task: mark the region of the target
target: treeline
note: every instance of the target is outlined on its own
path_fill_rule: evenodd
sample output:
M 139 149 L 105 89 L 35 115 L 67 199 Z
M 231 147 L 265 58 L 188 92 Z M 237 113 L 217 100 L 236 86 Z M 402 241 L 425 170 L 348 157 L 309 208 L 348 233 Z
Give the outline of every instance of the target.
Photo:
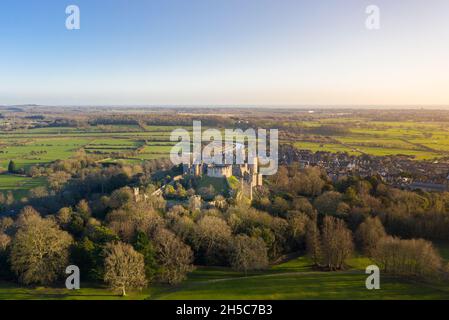
M 236 121 L 228 117 L 203 115 L 199 116 L 179 114 L 175 113 L 169 114 L 154 114 L 148 115 L 144 114 L 132 115 L 110 115 L 103 117 L 97 117 L 89 119 L 88 122 L 91 125 L 142 125 L 142 124 L 150 126 L 174 126 L 191 127 L 194 120 L 201 120 L 203 126 L 221 127 L 232 126 L 236 125 Z
M 321 135 L 329 136 L 336 135 L 345 135 L 351 132 L 347 126 L 339 125 L 319 125 L 321 126 L 304 129 L 305 133 Z

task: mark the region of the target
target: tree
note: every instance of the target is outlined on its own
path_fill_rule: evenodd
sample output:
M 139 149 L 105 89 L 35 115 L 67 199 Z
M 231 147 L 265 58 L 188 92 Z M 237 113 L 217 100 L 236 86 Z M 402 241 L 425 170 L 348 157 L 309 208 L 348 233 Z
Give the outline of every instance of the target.
M 198 194 L 205 200 L 210 201 L 208 200 L 213 200 L 214 196 L 216 195 L 216 191 L 212 184 L 207 187 L 202 187 L 198 190 Z
M 232 247 L 230 257 L 230 264 L 234 269 L 244 271 L 246 275 L 248 270 L 258 270 L 265 269 L 268 265 L 268 260 L 267 249 L 264 241 L 260 238 L 253 238 L 246 235 L 238 235 L 233 239 L 232 243 Z
M 188 243 L 192 243 L 194 238 L 195 232 L 195 228 L 196 226 L 194 221 L 188 216 L 177 216 L 173 218 L 172 219 L 172 220 L 170 228 L 183 242 Z
M 232 233 L 231 229 L 227 223 L 222 218 L 206 215 L 197 224 L 195 232 L 195 245 L 202 254 L 208 264 L 221 264 L 226 262 L 226 253 Z
M 335 218 L 330 216 L 326 216 L 323 221 L 322 232 L 322 263 L 331 270 L 339 270 L 343 268 L 346 259 L 352 254 L 353 248 L 353 244 L 351 232 L 346 226 L 343 220 Z
M 5 204 L 8 206 L 12 205 L 15 201 L 14 195 L 10 189 L 8 192 L 7 190 L 6 201 L 5 199 Z
M 176 191 L 174 187 L 175 186 L 169 185 L 168 184 L 165 188 L 164 193 L 165 196 L 171 198 L 175 196 L 176 195 Z
M 53 219 L 43 219 L 32 207 L 27 207 L 22 212 L 19 217 L 17 222 L 18 230 L 13 239 L 11 246 L 11 268 L 19 277 L 19 281 L 25 284 L 37 283 L 42 284 L 49 284 L 56 280 L 64 271 L 68 264 L 69 248 L 72 242 L 72 238 L 66 231 L 61 231 Z
M 4 279 L 12 277 L 12 276 L 8 259 L 9 252 L 11 240 L 11 238 L 7 235 L 1 232 L 1 229 L 0 231 L 0 278 Z
M 192 263 L 193 261 L 193 254 L 191 248 L 178 239 L 173 233 L 166 229 L 160 228 L 155 233 L 154 238 L 157 262 L 160 267 L 160 272 L 159 276 L 161 280 L 171 284 L 175 284 L 180 282 L 185 279 L 187 273 L 194 270 Z
M 8 248 L 11 241 L 11 238 L 7 235 L 3 233 L 0 230 L 0 252 L 4 251 Z
M 47 179 L 49 183 L 50 188 L 56 191 L 60 191 L 64 184 L 66 184 L 69 179 L 72 178 L 70 174 L 63 171 L 59 171 L 49 174 Z
M 145 202 L 133 202 L 121 208 L 112 211 L 106 216 L 106 220 L 108 223 L 108 227 L 110 228 L 125 241 L 130 243 L 135 239 L 137 231 L 142 231 L 150 235 L 160 226 L 164 225 L 164 222 L 160 215 L 155 211 L 151 203 Z
M 10 217 L 4 217 L 0 218 L 0 233 L 4 233 L 9 234 L 14 225 L 14 220 Z
M 5 206 L 4 206 L 6 202 L 6 199 L 3 193 L 4 192 L 0 192 L 0 211 L 4 209 Z
M 288 216 L 288 224 L 290 232 L 290 236 L 292 241 L 293 248 L 296 249 L 304 248 L 306 232 L 306 228 L 308 223 L 310 219 L 306 214 L 296 211 L 289 211 Z
M 16 173 L 17 170 L 15 162 L 12 160 L 11 159 L 8 165 L 8 172 L 11 173 Z
M 285 217 L 287 212 L 289 209 L 289 204 L 286 200 L 281 197 L 278 196 L 274 199 L 272 207 L 272 212 L 279 216 L 281 216 Z
M 116 242 L 114 243 L 109 243 L 105 248 L 105 260 L 104 264 L 105 268 L 104 280 L 112 290 L 121 292 L 122 296 L 126 296 L 126 291 L 129 289 L 141 289 L 147 285 L 145 274 L 144 256 L 141 254 L 135 251 L 131 245 L 120 242 Z
M 113 191 L 109 200 L 109 206 L 114 209 L 118 208 L 125 205 L 133 200 L 133 193 L 130 187 L 124 187 L 123 188 Z
M 139 231 L 136 236 L 136 239 L 134 245 L 135 250 L 140 253 L 144 256 L 145 269 L 146 279 L 151 282 L 156 273 L 158 268 L 156 260 L 156 253 L 154 248 L 147 235 L 143 232 Z
M 361 223 L 356 232 L 355 237 L 356 241 L 358 245 L 366 255 L 371 256 L 373 254 L 378 242 L 387 235 L 380 220 L 378 217 L 373 218 L 369 217 L 362 223 Z
M 294 210 L 302 212 L 306 214 L 310 217 L 314 214 L 314 209 L 312 205 L 308 199 L 303 197 L 298 197 L 293 200 L 293 208 Z
M 68 207 L 64 207 L 59 210 L 57 216 L 56 214 L 56 218 L 58 222 L 61 226 L 65 227 L 70 223 L 72 216 L 72 209 Z
M 338 204 L 339 206 L 341 199 L 342 201 L 342 196 L 340 193 L 333 191 L 328 191 L 317 197 L 314 202 L 314 205 L 320 214 L 325 215 L 335 215 L 337 214 Z
M 79 201 L 79 202 L 76 207 L 76 211 L 85 219 L 89 218 L 91 215 L 91 210 L 87 201 L 83 199 L 84 200 Z
M 321 242 L 320 233 L 317 224 L 316 218 L 309 220 L 306 226 L 306 246 L 307 252 L 309 256 L 313 261 L 314 265 L 318 266 L 320 262 L 321 258 Z
M 436 276 L 442 269 L 442 261 L 441 257 L 430 242 L 422 239 L 416 239 L 404 240 L 392 237 L 384 237 L 379 242 L 374 254 L 374 259 L 379 266 L 384 272 L 398 275 L 415 276 L 426 278 L 431 278 Z
M 103 264 L 104 264 L 103 258 L 101 254 L 103 249 L 100 245 L 93 242 L 88 237 L 84 237 L 83 239 L 77 242 L 72 246 L 71 251 L 71 261 L 82 270 L 81 277 L 84 281 L 86 279 L 98 281 L 103 279 L 104 268 Z
M 194 195 L 193 195 L 189 197 L 188 203 L 188 207 L 190 211 L 194 212 L 201 209 L 202 205 L 202 202 L 201 197 Z

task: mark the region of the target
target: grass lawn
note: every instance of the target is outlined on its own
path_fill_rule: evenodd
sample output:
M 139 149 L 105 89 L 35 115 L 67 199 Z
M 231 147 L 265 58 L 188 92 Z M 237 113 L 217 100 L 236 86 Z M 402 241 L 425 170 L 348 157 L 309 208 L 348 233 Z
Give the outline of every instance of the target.
M 3 192 L 5 195 L 8 191 L 12 191 L 16 199 L 19 199 L 23 197 L 27 196 L 30 189 L 35 188 L 39 186 L 45 185 L 48 183 L 44 177 L 35 178 L 18 176 L 14 175 L 6 174 L 0 174 L 0 192 Z
M 308 259 L 301 257 L 272 267 L 271 269 L 263 272 L 251 272 L 246 276 L 242 273 L 222 268 L 200 268 L 189 275 L 189 279 L 179 287 L 168 290 L 162 290 L 154 292 L 150 299 L 241 299 L 245 300 L 266 299 L 298 299 L 302 300 L 327 299 L 449 299 L 449 287 L 444 285 L 438 286 L 433 286 L 385 276 L 381 277 L 381 291 L 370 291 L 365 288 L 365 281 L 367 276 L 364 272 L 365 267 L 372 264 L 370 260 L 362 257 L 358 257 L 348 260 L 349 270 L 341 272 L 325 272 L 313 270 Z
M 199 267 L 194 272 L 190 273 L 187 280 L 177 286 L 155 285 L 140 292 L 129 292 L 128 297 L 121 297 L 105 288 L 82 285 L 82 289 L 78 291 L 69 291 L 59 288 L 25 288 L 9 283 L 0 282 L 0 299 L 61 299 L 82 300 L 125 299 L 192 299 L 196 300 L 235 299 L 249 300 L 260 299 L 424 299 L 449 299 L 449 285 L 428 285 L 385 276 L 381 276 L 381 290 L 368 291 L 365 287 L 366 276 L 363 270 L 371 262 L 367 258 L 353 258 L 348 261 L 349 270 L 341 272 L 324 272 L 312 270 L 309 259 L 301 257 L 272 267 L 265 271 L 244 273 L 231 270 L 227 268 L 209 267 Z
M 208 187 L 212 185 L 217 193 L 223 194 L 223 193 L 227 192 L 228 186 L 227 188 L 226 178 L 220 178 L 205 176 L 203 176 L 199 179 L 198 188 Z
M 342 153 L 346 152 L 349 154 L 361 155 L 361 153 L 356 150 L 357 147 L 352 148 L 340 144 L 330 143 L 318 143 L 314 142 L 300 141 L 302 142 L 298 142 L 294 143 L 294 146 L 299 149 L 307 150 L 311 150 L 312 152 L 325 151 L 335 153 L 341 152 Z
M 0 167 L 7 168 L 9 161 L 12 160 L 16 163 L 17 168 L 25 168 L 37 164 L 48 163 L 57 160 L 67 159 L 74 155 L 76 151 L 85 146 L 91 141 L 88 139 L 80 139 L 75 136 L 72 138 L 47 138 L 41 139 L 37 138 L 29 139 L 14 139 L 6 142 L 6 146 L 2 147 L 3 153 L 0 153 Z
M 82 286 L 81 290 L 74 290 L 70 291 L 64 288 L 62 283 L 60 288 L 30 287 L 21 287 L 15 284 L 0 282 L 0 300 L 113 300 L 117 299 L 126 300 L 142 300 L 149 296 L 152 289 L 147 289 L 140 292 L 129 292 L 126 297 L 122 297 L 104 287 Z
M 381 277 L 381 290 L 375 291 L 370 291 L 365 288 L 366 275 L 361 271 L 353 272 L 315 272 L 284 274 L 274 274 L 236 278 L 199 283 L 168 292 L 156 293 L 152 298 L 159 299 L 242 299 L 246 300 L 263 299 L 348 299 L 352 300 L 359 299 L 449 299 L 449 288 L 436 288 L 410 283 L 403 280 L 386 277 Z

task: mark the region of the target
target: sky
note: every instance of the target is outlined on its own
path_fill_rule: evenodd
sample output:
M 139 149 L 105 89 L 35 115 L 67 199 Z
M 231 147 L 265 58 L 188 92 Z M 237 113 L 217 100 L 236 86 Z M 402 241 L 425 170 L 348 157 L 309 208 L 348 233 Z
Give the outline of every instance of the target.
M 443 0 L 228 0 L 1 0 L 0 5 L 0 105 L 23 104 L 70 105 L 208 105 L 299 106 L 322 105 L 355 106 L 360 105 L 387 106 L 449 105 L 449 1 Z M 66 30 L 67 5 L 77 5 L 80 10 L 80 30 Z M 380 10 L 380 30 L 368 30 L 365 25 L 368 15 L 365 11 L 368 5 L 377 5 Z

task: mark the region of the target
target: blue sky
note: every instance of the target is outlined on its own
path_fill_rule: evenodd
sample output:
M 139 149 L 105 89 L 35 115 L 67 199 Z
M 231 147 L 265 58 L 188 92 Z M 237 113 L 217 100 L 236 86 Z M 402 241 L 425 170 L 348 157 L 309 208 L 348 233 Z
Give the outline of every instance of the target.
M 0 4 L 0 104 L 36 103 L 40 104 L 191 105 L 449 105 L 449 0 L 367 0 L 167 0 L 2 0 Z M 381 30 L 370 31 L 365 28 L 365 8 L 372 3 L 380 7 L 381 13 Z M 65 27 L 65 7 L 72 4 L 78 5 L 81 12 L 81 30 L 68 31 Z

